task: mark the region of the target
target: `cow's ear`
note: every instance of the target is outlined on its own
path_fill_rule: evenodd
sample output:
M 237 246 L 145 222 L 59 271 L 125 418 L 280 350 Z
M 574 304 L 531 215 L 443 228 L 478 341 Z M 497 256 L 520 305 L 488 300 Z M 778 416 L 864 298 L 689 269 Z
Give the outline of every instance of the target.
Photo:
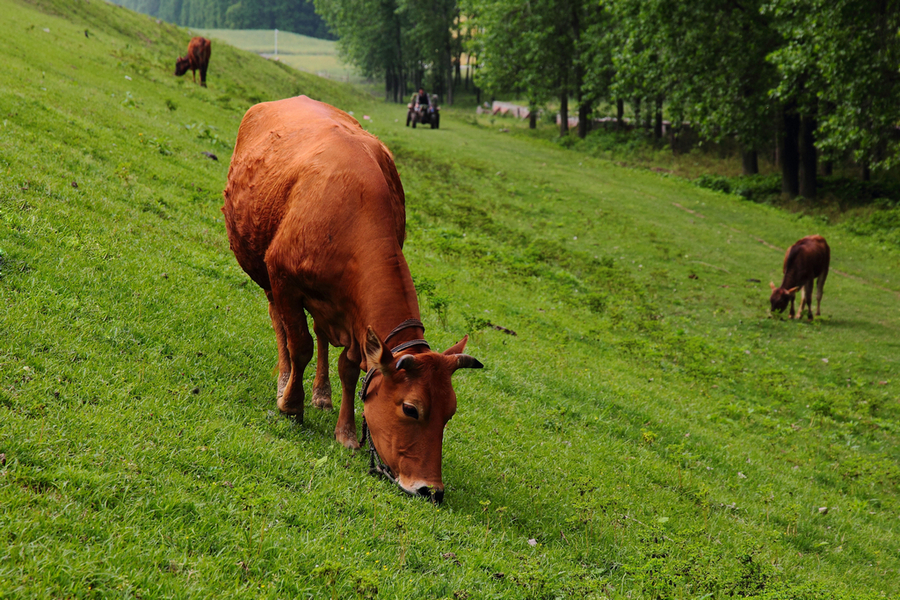
M 443 354 L 446 355 L 452 355 L 461 354 L 465 347 L 468 340 L 468 335 L 465 335 L 458 343 L 446 350 Z
M 770 281 L 770 287 L 773 292 L 777 289 L 776 288 L 773 282 Z
M 451 372 L 461 368 L 482 368 L 485 366 L 479 361 L 470 355 L 462 354 L 458 354 L 453 357 L 455 360 L 451 366 Z
M 371 327 L 368 326 L 365 347 L 365 351 L 368 369 L 376 368 L 383 373 L 391 369 L 391 365 L 393 361 L 393 356 L 388 348 L 385 347 L 378 336 Z
M 798 289 L 800 289 L 800 286 L 797 286 L 790 289 L 786 290 L 787 293 L 791 295 L 795 294 Z

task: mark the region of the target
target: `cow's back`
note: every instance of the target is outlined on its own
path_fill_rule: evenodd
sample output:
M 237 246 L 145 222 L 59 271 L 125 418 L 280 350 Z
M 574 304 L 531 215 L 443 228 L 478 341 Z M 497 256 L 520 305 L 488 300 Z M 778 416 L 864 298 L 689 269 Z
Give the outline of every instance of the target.
M 208 39 L 201 37 L 195 37 L 190 40 L 188 51 L 188 57 L 191 62 L 191 68 L 198 69 L 205 68 L 209 62 L 211 51 L 211 43 Z
M 334 107 L 301 96 L 252 106 L 242 120 L 230 168 L 223 209 L 230 242 L 239 263 L 255 282 L 265 289 L 270 289 L 265 256 L 271 251 L 294 252 L 305 261 L 339 263 L 350 259 L 361 239 L 388 236 L 402 246 L 405 229 L 404 192 L 390 153 L 375 137 L 364 131 L 352 117 Z M 271 246 L 277 238 L 280 247 Z
M 786 253 L 783 268 L 785 279 L 782 287 L 787 288 L 803 284 L 823 274 L 828 272 L 830 261 L 830 249 L 824 238 L 819 235 L 812 235 L 803 238 L 791 246 Z

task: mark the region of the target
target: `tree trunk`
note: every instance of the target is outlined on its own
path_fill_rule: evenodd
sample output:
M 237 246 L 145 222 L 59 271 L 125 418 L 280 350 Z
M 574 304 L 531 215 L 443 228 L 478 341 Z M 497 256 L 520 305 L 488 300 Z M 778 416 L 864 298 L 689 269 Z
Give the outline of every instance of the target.
M 634 107 L 634 125 L 635 129 L 640 127 L 641 121 L 641 98 L 636 98 L 633 105 Z
M 800 125 L 800 119 L 792 107 L 783 107 L 782 132 L 780 147 L 780 155 L 782 170 L 782 194 L 791 199 L 796 197 L 799 193 L 799 153 L 798 140 Z
M 529 116 L 529 129 L 536 129 L 537 125 L 537 110 L 534 109 L 530 109 Z
M 585 99 L 583 98 L 579 105 L 578 114 L 579 118 L 578 125 L 578 137 L 584 140 L 591 127 L 590 117 L 592 110 L 590 103 Z
M 624 129 L 624 100 L 620 98 L 616 100 L 616 129 L 620 131 Z
M 807 199 L 812 200 L 817 197 L 817 153 L 814 136 L 817 125 L 816 118 L 812 116 L 803 116 L 800 120 L 799 151 L 799 194 Z
M 560 97 L 560 121 L 559 125 L 560 137 L 565 137 L 568 133 L 568 96 L 566 92 L 563 92 Z
M 772 164 L 778 169 L 780 169 L 782 165 L 781 160 L 781 138 L 783 133 L 784 119 L 782 110 L 776 110 L 774 116 L 772 126 L 773 137 L 772 140 Z
M 741 155 L 742 157 L 742 169 L 743 175 L 755 175 L 759 173 L 758 164 L 758 152 L 754 149 L 742 149 Z
M 654 140 L 661 140 L 663 135 L 663 114 L 662 110 L 663 104 L 663 100 L 662 96 L 658 96 L 656 99 L 654 129 Z
M 833 161 L 827 160 L 822 163 L 822 175 L 827 177 L 833 175 Z

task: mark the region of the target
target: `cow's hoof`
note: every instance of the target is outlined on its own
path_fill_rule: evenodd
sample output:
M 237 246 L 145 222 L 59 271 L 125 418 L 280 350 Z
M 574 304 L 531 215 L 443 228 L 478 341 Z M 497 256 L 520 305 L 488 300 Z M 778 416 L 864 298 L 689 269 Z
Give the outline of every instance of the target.
M 324 386 L 320 388 L 314 388 L 312 400 L 312 405 L 317 408 L 324 410 L 332 410 L 333 406 L 331 398 L 331 390 L 330 386 Z
M 277 406 L 280 412 L 287 415 L 299 415 L 302 422 L 304 394 L 301 387 L 299 394 L 295 394 L 295 386 L 288 385 L 277 398 Z
M 335 431 L 335 439 L 345 447 L 351 450 L 358 450 L 360 446 L 357 440 L 355 429 L 338 427 Z

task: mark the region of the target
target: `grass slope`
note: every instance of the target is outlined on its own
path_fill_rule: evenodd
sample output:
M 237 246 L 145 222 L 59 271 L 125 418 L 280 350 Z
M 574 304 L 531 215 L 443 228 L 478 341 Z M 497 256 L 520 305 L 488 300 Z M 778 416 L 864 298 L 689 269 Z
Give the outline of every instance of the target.
M 403 128 L 403 107 L 378 104 L 351 90 L 219 44 L 212 59 L 208 90 L 171 75 L 172 63 L 187 43 L 188 33 L 101 2 L 0 0 L 6 34 L 0 45 L 0 299 L 0 533 L 0 596 L 13 598 L 312 597 L 547 598 L 889 598 L 900 588 L 898 370 L 898 254 L 846 232 L 646 172 L 627 170 L 446 111 L 440 131 Z M 368 476 L 365 454 L 351 455 L 331 440 L 336 414 L 310 410 L 302 427 L 278 415 L 274 405 L 276 352 L 262 293 L 241 272 L 229 252 L 219 207 L 237 124 L 251 103 L 304 92 L 353 112 L 394 151 L 407 193 L 409 236 L 406 247 L 432 345 L 445 348 L 469 331 L 470 349 L 488 368 L 455 376 L 460 407 L 444 438 L 446 499 L 440 509 L 405 497 L 387 483 Z M 784 247 L 812 231 L 827 236 L 834 257 L 820 319 L 806 324 L 767 317 L 767 281 L 778 278 Z

